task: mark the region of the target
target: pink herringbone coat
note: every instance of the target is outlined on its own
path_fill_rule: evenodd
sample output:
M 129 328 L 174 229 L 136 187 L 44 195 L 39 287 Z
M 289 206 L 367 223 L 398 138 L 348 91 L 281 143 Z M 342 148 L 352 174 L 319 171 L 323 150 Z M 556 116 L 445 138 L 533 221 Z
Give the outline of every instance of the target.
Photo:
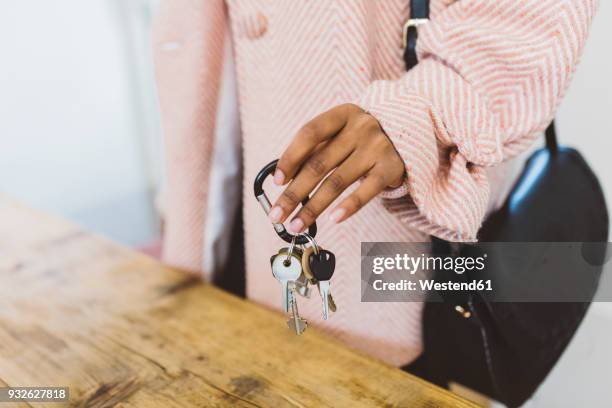
M 595 0 L 431 0 L 431 21 L 420 29 L 418 48 L 420 65 L 405 74 L 402 56 L 402 27 L 410 13 L 407 0 L 163 0 L 154 27 L 154 44 L 162 117 L 166 139 L 167 175 L 164 256 L 168 263 L 194 271 L 201 270 L 207 197 L 225 38 L 230 31 L 236 64 L 244 161 L 244 207 L 248 298 L 272 308 L 280 306 L 280 290 L 269 269 L 269 257 L 282 245 L 252 194 L 252 180 L 260 168 L 281 153 L 298 129 L 313 116 L 344 102 L 355 102 L 377 118 L 406 163 L 407 177 L 402 188 L 383 194 L 346 222 L 333 226 L 324 214 L 319 221 L 318 243 L 336 252 L 338 263 L 332 286 L 340 310 L 319 327 L 351 345 L 396 365 L 412 361 L 421 352 L 421 303 L 360 303 L 360 241 L 424 241 L 432 234 L 449 240 L 473 241 L 486 212 L 501 190 L 501 177 L 491 178 L 500 164 L 526 149 L 550 122 L 570 80 L 582 50 L 596 6 Z M 316 296 L 300 303 L 300 312 L 313 322 L 320 322 L 320 300 Z

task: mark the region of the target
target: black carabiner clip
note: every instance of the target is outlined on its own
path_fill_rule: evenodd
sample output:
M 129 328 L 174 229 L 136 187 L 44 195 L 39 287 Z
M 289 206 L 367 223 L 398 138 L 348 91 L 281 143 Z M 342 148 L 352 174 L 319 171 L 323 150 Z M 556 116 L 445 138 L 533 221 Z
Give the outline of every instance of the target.
M 263 183 L 268 176 L 273 173 L 279 160 L 277 159 L 266 165 L 256 176 L 254 184 L 254 195 L 262 207 L 266 215 L 270 212 L 272 205 L 265 192 L 263 189 Z M 303 245 L 308 243 L 310 241 L 303 235 L 294 236 L 287 231 L 283 224 L 272 224 L 277 234 L 285 241 L 291 243 L 295 237 L 295 245 Z M 314 222 L 309 226 L 308 233 L 309 235 L 314 238 L 317 232 L 316 222 Z M 305 205 L 308 201 L 310 197 L 305 197 L 301 205 Z

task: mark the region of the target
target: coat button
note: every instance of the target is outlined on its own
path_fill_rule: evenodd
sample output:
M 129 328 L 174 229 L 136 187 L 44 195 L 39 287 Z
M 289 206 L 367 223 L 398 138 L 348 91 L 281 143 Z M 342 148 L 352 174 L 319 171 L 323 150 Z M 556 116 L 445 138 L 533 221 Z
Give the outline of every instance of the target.
M 268 20 L 266 16 L 260 12 L 254 12 L 239 17 L 236 26 L 238 36 L 250 39 L 256 39 L 262 36 L 266 33 L 268 26 Z

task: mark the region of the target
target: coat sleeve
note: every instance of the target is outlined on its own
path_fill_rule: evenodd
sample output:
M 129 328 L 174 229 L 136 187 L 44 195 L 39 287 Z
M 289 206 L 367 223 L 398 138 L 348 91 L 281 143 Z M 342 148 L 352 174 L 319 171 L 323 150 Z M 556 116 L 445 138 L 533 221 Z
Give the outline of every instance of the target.
M 426 25 L 420 27 L 417 47 L 420 63 L 396 81 L 373 81 L 357 104 L 377 118 L 405 162 L 407 174 L 404 186 L 382 194 L 384 205 L 402 221 L 429 234 L 451 241 L 474 241 L 486 211 L 489 195 L 489 185 L 484 167 L 494 166 L 527 148 L 552 120 L 557 107 L 567 88 L 582 51 L 597 4 L 595 0 L 459 0 L 439 14 Z
M 173 266 L 192 271 L 201 271 L 208 184 L 213 146 L 216 114 L 223 60 L 224 39 L 227 21 L 224 0 L 162 0 L 153 24 L 153 51 L 164 138 L 165 158 L 166 162 L 165 187 L 163 192 L 164 228 L 163 259 Z

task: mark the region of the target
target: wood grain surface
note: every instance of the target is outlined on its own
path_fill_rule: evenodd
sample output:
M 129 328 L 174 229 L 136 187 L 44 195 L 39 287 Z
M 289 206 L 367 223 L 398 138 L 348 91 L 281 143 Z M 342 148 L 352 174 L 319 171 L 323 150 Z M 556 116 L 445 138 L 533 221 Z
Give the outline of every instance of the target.
M 166 267 L 148 257 L 87 232 L 61 219 L 28 209 L 0 195 L 0 386 L 70 386 L 70 403 L 65 405 L 80 407 L 369 407 L 475 407 L 473 403 L 348 348 L 312 328 L 298 338 L 286 328 L 284 316 L 200 282 L 197 278 Z M 29 402 L 13 406 L 63 406 L 59 404 Z

